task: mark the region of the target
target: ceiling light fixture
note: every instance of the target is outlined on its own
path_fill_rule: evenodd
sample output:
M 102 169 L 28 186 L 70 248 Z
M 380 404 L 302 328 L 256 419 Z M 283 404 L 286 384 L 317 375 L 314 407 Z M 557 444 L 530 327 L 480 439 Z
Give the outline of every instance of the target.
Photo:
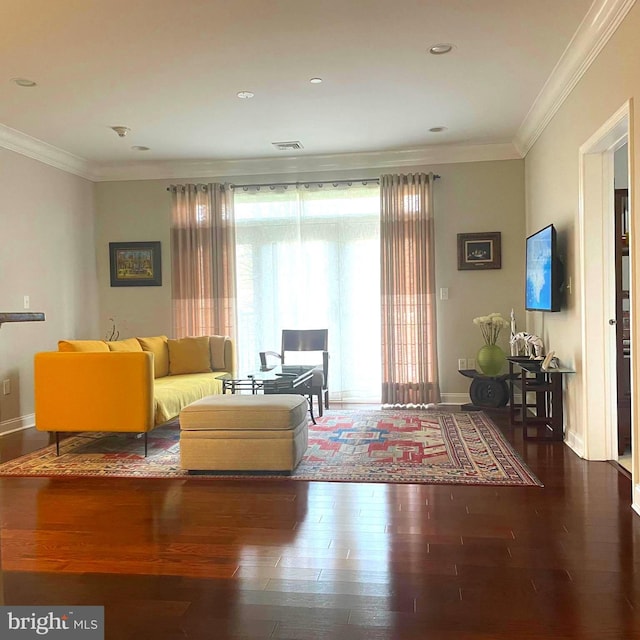
M 119 125 L 117 126 L 112 126 L 111 128 L 119 137 L 123 138 L 132 130 L 128 127 Z
M 150 149 L 149 147 L 140 145 L 135 145 L 131 147 L 132 150 L 137 151 L 143 152 L 145 151 L 149 151 Z
M 447 130 L 447 127 L 443 126 L 437 126 L 430 128 L 429 131 L 435 133 L 439 133 Z
M 316 77 L 309 79 L 309 81 L 310 83 L 315 84 L 319 84 L 323 82 L 322 78 Z
M 249 91 L 241 91 L 237 93 L 237 97 L 241 99 L 249 99 L 253 98 L 255 94 L 253 92 Z
M 26 78 L 22 78 L 18 77 L 19 78 L 12 78 L 12 82 L 21 87 L 34 87 L 38 84 L 34 81 Z
M 436 55 L 442 55 L 451 52 L 454 47 L 454 45 L 447 43 L 440 43 L 434 45 L 429 48 L 429 53 Z

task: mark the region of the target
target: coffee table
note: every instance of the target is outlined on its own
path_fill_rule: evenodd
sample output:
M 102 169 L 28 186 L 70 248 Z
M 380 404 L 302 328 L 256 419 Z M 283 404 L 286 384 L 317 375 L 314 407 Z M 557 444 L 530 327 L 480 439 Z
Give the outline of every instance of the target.
M 241 376 L 226 373 L 215 377 L 222 381 L 222 394 L 249 391 L 253 394 L 260 392 L 267 394 L 296 394 L 307 396 L 313 373 L 314 367 L 301 365 L 281 365 L 263 369 Z M 309 411 L 313 424 L 317 424 L 313 413 L 313 405 L 309 401 Z

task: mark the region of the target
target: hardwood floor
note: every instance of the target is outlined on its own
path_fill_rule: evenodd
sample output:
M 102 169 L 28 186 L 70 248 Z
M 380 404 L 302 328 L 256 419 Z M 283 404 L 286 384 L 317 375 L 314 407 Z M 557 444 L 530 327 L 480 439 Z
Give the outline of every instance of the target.
M 519 429 L 508 426 L 505 412 L 491 415 L 542 482 L 545 488 L 327 483 L 202 479 L 177 480 L 4 478 L 0 480 L 0 550 L 2 594 L 6 605 L 105 605 L 106 636 L 109 640 L 196 638 L 224 638 L 486 640 L 581 639 L 604 640 L 640 638 L 640 518 L 631 511 L 631 482 L 611 464 L 583 462 L 561 443 L 523 443 Z M 0 438 L 3 460 L 48 443 L 45 435 L 32 433 Z

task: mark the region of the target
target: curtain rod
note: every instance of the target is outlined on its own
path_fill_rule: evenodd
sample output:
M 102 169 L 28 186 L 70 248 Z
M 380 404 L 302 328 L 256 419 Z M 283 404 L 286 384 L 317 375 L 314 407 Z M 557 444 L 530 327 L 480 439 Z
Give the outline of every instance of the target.
M 229 186 L 233 188 L 273 187 L 280 186 L 294 186 L 317 185 L 329 184 L 334 185 L 341 184 L 364 183 L 370 183 L 368 182 L 379 184 L 380 180 L 379 178 L 359 178 L 357 179 L 327 180 L 312 180 L 308 181 L 286 182 L 262 183 L 240 184 L 231 183 Z
M 369 182 L 379 184 L 381 179 L 377 177 L 375 178 L 363 178 L 351 179 L 329 180 L 313 180 L 307 181 L 285 182 L 264 183 L 238 184 L 231 183 L 229 186 L 233 188 L 247 188 L 260 187 L 283 186 L 293 186 L 316 185 L 329 184 L 334 185 L 341 184 L 364 183 L 368 183 Z M 439 179 L 440 175 L 433 174 L 433 179 Z
M 324 180 L 298 181 L 294 182 L 255 183 L 251 183 L 241 184 L 229 183 L 229 188 L 244 188 L 268 187 L 293 186 L 318 185 L 328 184 L 333 185 L 341 184 L 364 183 L 380 183 L 380 178 L 358 178 L 356 179 Z M 440 179 L 441 175 L 433 174 L 433 180 Z M 172 187 L 167 187 L 168 192 Z

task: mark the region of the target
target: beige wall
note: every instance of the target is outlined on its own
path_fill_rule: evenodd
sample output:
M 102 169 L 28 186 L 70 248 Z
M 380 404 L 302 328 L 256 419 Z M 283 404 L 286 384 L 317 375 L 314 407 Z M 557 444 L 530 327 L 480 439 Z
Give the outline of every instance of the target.
M 437 243 L 436 268 L 438 303 L 438 340 L 441 386 L 445 402 L 468 402 L 469 379 L 460 375 L 457 370 L 458 358 L 475 358 L 478 350 L 483 344 L 480 331 L 473 323 L 473 318 L 499 311 L 507 320 L 513 307 L 518 326 L 524 329 L 524 163 L 519 160 L 483 162 L 439 166 L 436 170 L 443 177 L 435 186 L 436 232 Z M 500 231 L 502 244 L 502 269 L 478 272 L 457 270 L 457 233 L 487 232 Z M 499 343 L 505 352 L 509 352 L 509 331 L 503 331 Z M 443 287 L 449 288 L 449 300 L 440 300 L 439 291 Z
M 65 337 L 92 337 L 97 331 L 97 303 L 93 187 L 90 182 L 7 150 L 0 149 L 0 190 L 2 194 L 0 270 L 0 311 L 22 311 L 24 295 L 30 295 L 30 310 L 46 312 L 46 321 L 33 323 L 6 323 L 0 329 L 0 380 L 11 380 L 11 394 L 0 395 L 0 432 L 10 430 L 33 422 L 33 356 L 37 351 L 56 349 L 58 339 Z
M 433 171 L 442 177 L 435 183 L 437 286 L 449 288 L 449 301 L 438 301 L 439 356 L 444 401 L 468 402 L 469 380 L 457 373 L 457 359 L 474 357 L 482 343 L 479 331 L 471 321 L 476 316 L 498 311 L 507 317 L 512 306 L 523 323 L 524 177 L 524 162 L 520 160 L 389 168 L 385 172 Z M 166 188 L 172 181 L 164 180 L 100 183 L 95 185 L 97 216 L 97 249 L 100 305 L 100 324 L 102 335 L 108 329 L 108 317 L 115 317 L 122 337 L 163 333 L 171 336 L 170 261 L 169 235 L 171 200 Z M 163 268 L 163 287 L 113 288 L 109 286 L 109 241 L 141 241 L 158 240 L 162 242 Z M 502 235 L 502 269 L 477 273 L 457 270 L 457 232 L 501 231 Z M 262 182 L 303 179 L 301 175 L 274 176 L 236 176 L 219 180 L 238 182 Z M 377 176 L 380 170 L 361 170 L 340 174 L 343 178 Z M 320 179 L 335 178 L 335 174 L 305 174 L 304 179 Z M 204 182 L 186 179 L 173 182 Z
M 598 281 L 587 282 L 587 291 L 579 291 L 579 149 L 630 98 L 634 98 L 636 112 L 640 93 L 640 5 L 636 4 L 560 109 L 526 157 L 525 168 L 527 218 L 527 232 L 553 222 L 559 230 L 566 257 L 566 271 L 572 282 L 572 293 L 568 295 L 565 310 L 557 314 L 530 313 L 528 320 L 531 330 L 543 336 L 549 349 L 555 350 L 562 363 L 575 366 L 577 374 L 567 378 L 566 399 L 566 425 L 569 440 L 578 450 L 584 441 L 587 425 L 581 413 L 584 390 L 581 383 L 582 367 L 582 326 L 581 297 L 586 295 L 586 304 L 589 309 L 589 288 L 602 286 Z M 639 163 L 633 163 L 639 147 L 630 142 L 632 199 L 640 186 L 638 171 Z M 586 240 L 586 261 L 590 243 L 602 244 L 602 236 L 593 232 Z M 601 374 L 603 382 L 612 374 L 603 370 Z M 632 253 L 637 243 L 637 234 L 632 237 Z M 639 271 L 636 263 L 634 279 L 638 282 Z
M 100 303 L 100 337 L 104 337 L 111 325 L 108 318 L 114 318 L 121 338 L 164 334 L 171 336 L 170 239 L 171 203 L 170 194 L 165 190 L 168 182 L 154 181 L 129 181 L 94 184 L 96 200 L 96 248 L 98 275 L 98 291 Z M 110 287 L 109 242 L 127 242 L 131 241 L 160 241 L 162 258 L 162 286 L 144 287 Z

